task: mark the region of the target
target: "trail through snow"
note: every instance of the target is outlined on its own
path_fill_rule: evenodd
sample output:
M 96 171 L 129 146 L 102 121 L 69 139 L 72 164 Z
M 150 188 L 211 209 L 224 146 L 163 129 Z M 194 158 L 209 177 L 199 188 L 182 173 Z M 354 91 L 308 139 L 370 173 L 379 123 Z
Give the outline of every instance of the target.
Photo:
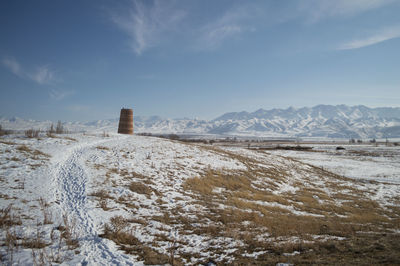
M 68 218 L 70 222 L 75 223 L 79 239 L 81 255 L 76 257 L 68 263 L 78 263 L 84 265 L 108 265 L 112 264 L 125 265 L 133 265 L 129 257 L 119 250 L 113 242 L 98 236 L 98 232 L 96 228 L 95 220 L 90 214 L 88 206 L 88 197 L 86 188 L 89 178 L 85 170 L 85 154 L 91 149 L 102 143 L 110 141 L 111 140 L 99 140 L 83 144 L 77 144 L 65 151 L 61 151 L 58 157 L 51 167 L 54 171 L 53 175 L 55 188 L 54 189 L 55 202 L 59 204 L 59 213 L 60 217 L 65 214 Z

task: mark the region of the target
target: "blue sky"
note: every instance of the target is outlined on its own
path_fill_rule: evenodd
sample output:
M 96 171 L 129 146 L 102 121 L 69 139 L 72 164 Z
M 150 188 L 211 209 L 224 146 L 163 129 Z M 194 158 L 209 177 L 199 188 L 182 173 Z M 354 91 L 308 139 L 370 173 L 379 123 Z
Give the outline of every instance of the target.
M 172 118 L 183 117 L 210 119 L 231 111 L 311 106 L 318 104 L 339 104 L 377 106 L 400 106 L 400 0 L 354 0 L 222 1 L 206 0 L 170 1 L 119 1 L 97 0 L 67 1 L 39 0 L 35 1 L 5 0 L 0 2 L 0 116 L 72 121 L 118 118 L 120 107 L 132 107 L 136 115 L 159 115 Z

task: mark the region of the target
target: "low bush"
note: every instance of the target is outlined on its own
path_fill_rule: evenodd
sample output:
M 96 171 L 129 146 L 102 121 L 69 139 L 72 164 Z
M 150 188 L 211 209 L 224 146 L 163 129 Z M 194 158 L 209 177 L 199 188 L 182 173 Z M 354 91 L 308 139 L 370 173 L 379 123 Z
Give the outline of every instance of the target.
M 36 130 L 34 129 L 30 129 L 25 131 L 25 136 L 29 138 L 37 138 L 39 137 L 40 129 Z

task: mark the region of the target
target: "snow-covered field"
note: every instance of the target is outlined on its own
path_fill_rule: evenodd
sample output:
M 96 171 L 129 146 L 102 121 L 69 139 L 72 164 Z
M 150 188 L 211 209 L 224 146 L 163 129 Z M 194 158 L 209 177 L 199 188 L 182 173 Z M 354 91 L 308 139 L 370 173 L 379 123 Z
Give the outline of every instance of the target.
M 345 151 L 336 151 L 333 146 L 317 147 L 320 152 L 256 151 L 239 148 L 220 148 L 209 145 L 185 144 L 157 138 L 121 135 L 102 136 L 98 135 L 71 134 L 37 139 L 11 135 L 0 138 L 0 251 L 1 261 L 7 264 L 78 264 L 87 265 L 198 264 L 210 262 L 223 263 L 263 263 L 320 261 L 327 251 L 333 252 L 330 261 L 345 254 L 356 256 L 365 251 L 345 249 L 360 238 L 368 242 L 370 235 L 385 235 L 380 241 L 387 246 L 376 250 L 390 255 L 396 248 L 390 239 L 399 237 L 400 179 L 399 148 L 393 147 L 348 146 Z

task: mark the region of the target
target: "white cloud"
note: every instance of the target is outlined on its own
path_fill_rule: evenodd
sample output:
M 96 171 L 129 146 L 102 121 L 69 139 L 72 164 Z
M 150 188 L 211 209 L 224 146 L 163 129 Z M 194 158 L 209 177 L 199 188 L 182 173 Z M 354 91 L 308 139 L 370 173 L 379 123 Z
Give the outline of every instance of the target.
M 130 45 L 132 49 L 136 54 L 140 55 L 147 49 L 158 44 L 160 41 L 162 35 L 168 32 L 176 30 L 177 25 L 185 16 L 185 12 L 174 7 L 173 3 L 168 3 L 164 1 L 157 0 L 153 2 L 147 1 L 149 2 L 132 1 L 132 6 L 129 7 L 127 13 L 123 14 L 121 12 L 112 14 L 111 19 L 117 26 L 129 36 L 130 40 Z M 149 3 L 153 3 L 150 6 Z
M 54 72 L 47 66 L 40 66 L 42 67 L 38 67 L 34 72 L 29 74 L 29 77 L 34 81 L 40 84 L 46 84 L 50 83 L 55 80 Z
M 18 62 L 13 58 L 3 58 L 2 62 L 4 66 L 10 70 L 13 73 L 18 76 L 23 76 L 21 68 Z
M 11 72 L 19 77 L 31 80 L 41 85 L 46 84 L 52 83 L 56 80 L 54 72 L 49 66 L 42 66 L 38 67 L 33 71 L 29 71 L 21 67 L 21 66 L 17 60 L 13 58 L 9 57 L 5 58 L 3 58 L 2 62 L 5 67 L 11 71 Z
M 6 57 L 8 58 L 3 58 L 2 63 L 7 69 L 17 76 L 21 78 L 33 81 L 41 85 L 48 84 L 52 84 L 56 81 L 58 81 L 55 75 L 53 70 L 48 66 L 44 66 L 36 67 L 36 69 L 29 71 L 25 69 L 21 66 L 17 60 L 11 57 Z M 59 101 L 74 93 L 73 91 L 69 91 L 58 89 L 50 88 L 48 92 L 49 97 L 53 100 Z
M 226 40 L 234 36 L 247 31 L 252 31 L 255 29 L 245 26 L 244 20 L 250 17 L 252 12 L 244 6 L 243 6 L 239 8 L 234 8 L 227 11 L 224 15 L 213 21 L 207 24 L 200 29 L 200 36 L 197 43 L 197 47 L 202 50 L 214 49 L 218 47 Z
M 392 27 L 384 29 L 379 32 L 367 37 L 353 40 L 345 43 L 338 47 L 338 50 L 343 50 L 356 49 L 372 45 L 379 43 L 396 38 L 400 38 L 400 26 L 395 26 L 397 27 Z
M 355 15 L 371 10 L 375 9 L 394 2 L 394 0 L 302 0 L 299 5 L 300 11 L 305 12 L 307 17 L 310 22 L 316 22 L 322 19 L 331 17 L 344 16 L 351 16 Z

